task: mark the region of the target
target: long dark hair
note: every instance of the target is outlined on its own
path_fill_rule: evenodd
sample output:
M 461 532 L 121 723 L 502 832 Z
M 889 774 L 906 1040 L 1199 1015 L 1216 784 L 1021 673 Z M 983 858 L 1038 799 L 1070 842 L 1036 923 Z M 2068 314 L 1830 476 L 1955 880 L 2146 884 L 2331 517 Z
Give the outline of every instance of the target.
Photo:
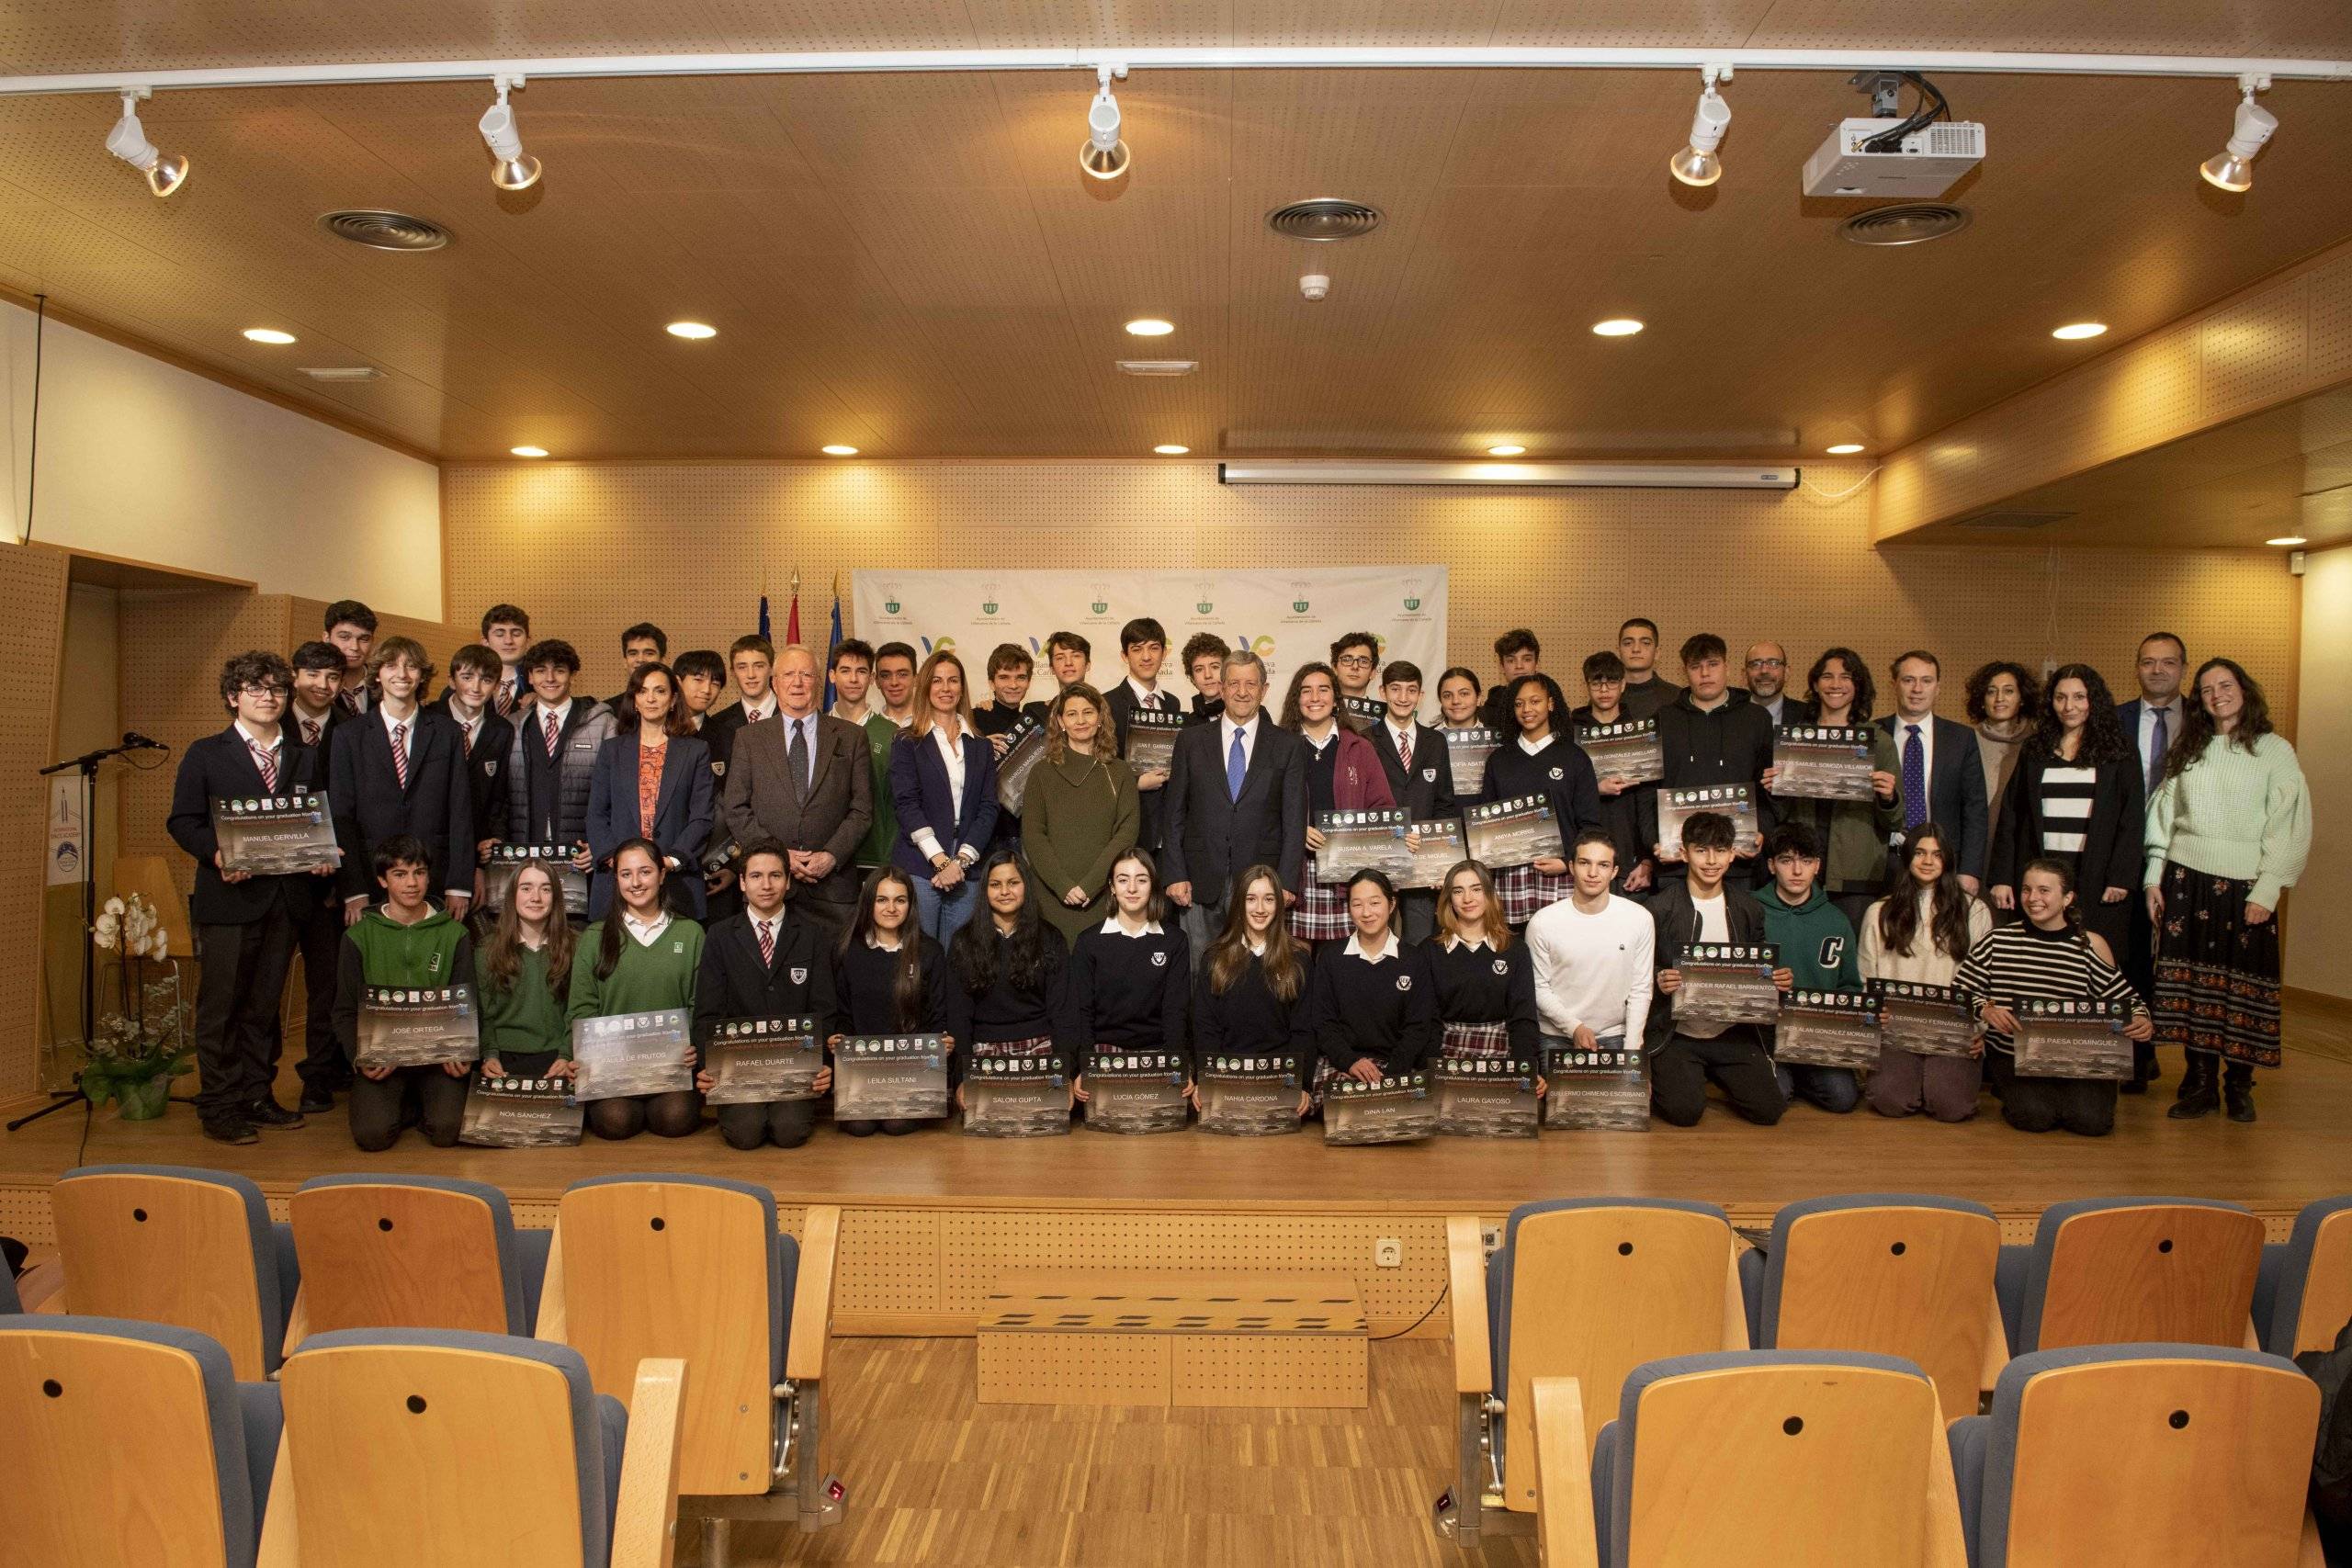
M 2023 750 L 2023 757 L 2036 761 L 2062 760 L 2061 745 L 2064 729 L 2054 711 L 2057 687 L 2070 678 L 2083 682 L 2090 707 L 2075 761 L 2084 765 L 2120 762 L 2134 755 L 2133 743 L 2125 737 L 2110 689 L 2098 671 L 2086 663 L 2075 662 L 2061 666 L 2052 674 L 2045 691 L 2046 699 Z
M 917 907 L 911 877 L 895 866 L 885 865 L 875 870 L 865 880 L 851 926 L 838 942 L 836 952 L 844 956 L 879 931 L 873 910 L 879 892 L 885 886 L 895 883 L 903 890 L 907 900 L 906 915 L 898 931 L 899 948 L 893 969 L 891 993 L 893 1021 L 900 1031 L 914 1031 L 922 1028 L 924 994 L 921 951 L 924 938 L 915 913 Z
M 2244 705 L 2239 720 L 2229 739 L 2249 753 L 2261 736 L 2274 732 L 2265 696 L 2259 685 L 2232 659 L 2216 657 L 2200 663 L 2185 696 L 2181 728 L 2166 755 L 2164 775 L 2169 780 L 2202 758 L 2209 744 L 2220 732 L 2198 694 L 2204 674 L 2217 668 L 2228 671 L 2243 689 Z
M 1863 725 L 1873 716 L 1875 699 L 1874 679 L 1867 664 L 1854 650 L 1841 646 L 1826 649 L 1810 666 L 1807 678 L 1808 694 L 1818 708 L 1819 700 L 1815 691 L 1830 660 L 1835 660 L 1840 662 L 1854 686 L 1854 696 L 1846 723 L 1850 727 Z
M 1024 897 L 1015 918 L 1015 927 L 1008 943 L 1006 976 L 1016 989 L 1034 992 L 1042 989 L 1049 974 L 1046 928 L 1016 852 L 1007 849 L 992 852 L 975 874 L 983 907 L 955 933 L 948 953 L 959 982 L 970 995 L 978 996 L 989 990 L 997 977 L 997 947 L 993 908 L 987 905 L 986 889 L 995 869 L 1009 865 L 1023 877 Z
M 603 918 L 594 973 L 598 981 L 609 978 L 621 957 L 628 937 L 624 928 L 625 905 L 616 881 L 620 859 L 633 850 L 642 852 L 651 862 L 657 874 L 656 908 L 661 908 L 662 884 L 666 881 L 667 872 L 662 851 L 650 840 L 639 836 L 624 840 L 612 856 L 615 882 L 613 898 Z
M 1300 712 L 1299 698 L 1303 683 L 1309 676 L 1320 673 L 1331 682 L 1334 703 L 1331 717 L 1336 722 L 1344 724 L 1344 715 L 1339 705 L 1340 684 L 1333 666 L 1322 661 L 1311 661 L 1301 666 L 1295 671 L 1285 693 L 1280 722 L 1281 728 L 1295 731 L 1302 729 L 1304 721 Z
M 548 881 L 552 901 L 542 935 L 548 986 L 556 998 L 565 998 L 576 941 L 564 909 L 560 881 L 548 864 L 529 862 L 519 869 L 482 951 L 481 966 L 488 989 L 510 993 L 520 976 L 523 950 L 521 923 L 514 892 L 524 876 L 536 873 Z
M 1142 914 L 1147 923 L 1159 923 L 1167 918 L 1168 905 L 1163 893 L 1159 871 L 1153 856 L 1140 846 L 1133 846 L 1119 854 L 1110 866 L 1110 879 L 1114 880 L 1121 865 L 1132 862 L 1141 866 L 1147 874 L 1149 888 Z M 1112 894 L 1112 910 L 1114 917 L 1117 911 L 1116 894 Z
M 1238 983 L 1251 961 L 1245 900 L 1250 888 L 1261 880 L 1272 883 L 1276 899 L 1276 914 L 1265 935 L 1266 950 L 1261 960 L 1268 990 L 1285 1005 L 1296 1001 L 1304 989 L 1306 944 L 1291 935 L 1281 904 L 1284 889 L 1276 868 L 1261 863 L 1250 866 L 1232 880 L 1225 927 L 1205 951 L 1204 959 L 1210 994 L 1225 996 Z
M 641 720 L 636 705 L 637 699 L 648 678 L 658 673 L 669 681 L 671 703 L 662 721 L 662 732 L 671 738 L 693 734 L 693 728 L 687 715 L 676 675 L 668 664 L 656 660 L 637 666 L 631 671 L 618 706 L 618 731 L 637 734 L 641 728 Z
M 1882 947 L 1890 953 L 1910 955 L 1919 933 L 1919 901 L 1916 878 L 1910 874 L 1910 862 L 1923 841 L 1932 840 L 1943 855 L 1944 870 L 1930 889 L 1928 929 L 1932 947 L 1958 961 L 1970 952 L 1970 911 L 1974 899 L 1962 886 L 1952 838 L 1940 825 L 1928 820 L 1907 834 L 1902 882 L 1879 905 L 1879 935 Z
M 1991 682 L 2000 674 L 2009 674 L 2017 685 L 2019 700 L 2016 721 L 2030 724 L 2040 716 L 2042 691 L 2035 675 L 2023 665 L 2013 660 L 1996 660 L 1980 666 L 1966 679 L 1966 710 L 1972 721 L 1980 725 L 1990 722 L 1986 707 L 1986 698 Z

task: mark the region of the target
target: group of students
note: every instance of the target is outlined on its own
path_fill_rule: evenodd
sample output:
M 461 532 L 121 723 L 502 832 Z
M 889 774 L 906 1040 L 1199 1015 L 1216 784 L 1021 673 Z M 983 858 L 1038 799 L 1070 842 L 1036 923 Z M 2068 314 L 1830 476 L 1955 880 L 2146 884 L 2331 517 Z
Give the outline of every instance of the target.
M 1679 687 L 1657 673 L 1658 629 L 1638 617 L 1581 667 L 1587 703 L 1572 709 L 1523 628 L 1496 639 L 1497 682 L 1458 666 L 1438 677 L 1439 724 L 1421 722 L 1422 672 L 1357 632 L 1292 672 L 1277 716 L 1262 659 L 1204 633 L 1182 649 L 1190 703 L 1160 684 L 1168 638 L 1148 617 L 1122 628 L 1122 679 L 1096 687 L 1086 637 L 1057 631 L 1044 647 L 1056 694 L 1032 702 L 1033 657 L 1009 642 L 988 658 L 984 703 L 955 650 L 840 641 L 826 659 L 756 637 L 668 660 L 665 635 L 648 623 L 623 633 L 627 689 L 606 704 L 575 692 L 578 652 L 496 605 L 432 703 L 426 652 L 348 601 L 288 660 L 256 650 L 228 661 L 220 688 L 232 722 L 184 754 L 169 828 L 198 863 L 199 1112 L 208 1136 L 241 1143 L 349 1098 L 355 1139 L 382 1148 L 407 1124 L 453 1143 L 469 1068 L 355 1072 L 357 999 L 367 987 L 471 982 L 481 998 L 483 1070 L 561 1077 L 573 1020 L 682 1007 L 694 1014 L 698 1089 L 587 1106 L 599 1136 L 689 1133 L 701 1123 L 710 1031 L 733 1017 L 815 1016 L 825 1032 L 947 1035 L 959 1080 L 975 1055 L 1053 1055 L 1080 1100 L 1094 1051 L 1289 1056 L 1307 1115 L 1333 1074 L 1376 1079 L 1462 1054 L 1539 1061 L 1549 1045 L 1637 1042 L 1661 1120 L 1696 1122 L 1711 1079 L 1747 1119 L 1775 1122 L 1792 1095 L 1826 1109 L 1965 1119 L 1987 1079 L 2013 1126 L 2100 1134 L 2113 1122 L 2115 1083 L 2019 1077 L 2008 1054 L 2019 998 L 2129 999 L 2133 1039 L 2188 1048 L 2177 1115 L 2252 1117 L 2251 1066 L 2278 1065 L 2277 901 L 2309 851 L 2309 796 L 2253 679 L 2228 659 L 2207 660 L 2184 693 L 2185 649 L 2166 633 L 2141 645 L 2141 697 L 2119 706 L 2088 665 L 2062 666 L 2044 683 L 2006 660 L 1970 678 L 1970 727 L 1934 716 L 1941 671 L 1924 650 L 1894 660 L 1895 712 L 1875 719 L 1873 673 L 1850 649 L 1821 653 L 1799 698 L 1778 644 L 1751 647 L 1736 688 L 1722 638 L 1689 637 Z M 1676 1017 L 1679 953 L 1696 942 L 1775 942 L 1784 992 L 1900 979 L 1957 988 L 1983 1030 L 1973 1057 L 1887 1053 L 1873 1073 L 1774 1064 L 1769 1029 Z M 1457 864 L 1439 889 L 1399 891 L 1375 871 L 1324 879 L 1322 813 L 1401 807 L 1419 824 L 1475 804 L 1533 796 L 1549 806 L 1564 851 L 1522 865 Z M 220 867 L 210 802 L 324 789 L 343 860 L 333 874 L 251 876 Z M 1870 800 L 1776 796 L 1773 746 L 1781 725 L 1872 726 Z M 548 845 L 589 883 L 585 931 L 566 917 L 556 862 L 526 862 L 495 917 L 473 909 L 498 844 Z M 1729 815 L 1690 815 L 1671 859 L 1659 840 L 1659 790 L 1744 784 L 1757 838 L 1744 852 Z M 278 997 L 298 952 L 311 1000 L 300 1109 L 275 1101 Z M 1578 732 L 1654 725 L 1663 779 L 1600 775 Z M 817 1101 L 718 1108 L 729 1144 L 805 1141 Z M 999 764 L 1033 730 L 1043 737 L 1012 812 L 1000 796 Z M 1463 731 L 1486 752 L 1482 786 L 1457 792 L 1451 757 Z M 1172 732 L 1165 763 L 1126 761 L 1136 728 Z

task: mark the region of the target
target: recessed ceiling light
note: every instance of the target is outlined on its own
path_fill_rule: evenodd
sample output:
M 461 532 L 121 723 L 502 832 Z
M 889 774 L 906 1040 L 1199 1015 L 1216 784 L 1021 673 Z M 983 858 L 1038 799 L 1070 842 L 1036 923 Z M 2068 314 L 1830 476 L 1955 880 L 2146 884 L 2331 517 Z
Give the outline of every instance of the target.
M 1511 457 L 1522 455 L 1527 450 L 1524 446 L 1514 444 L 1503 444 L 1490 446 L 1487 449 L 1489 455 L 1498 457 Z
M 1186 446 L 1175 444 L 1159 444 L 1153 448 L 1156 454 L 1169 456 L 1178 456 L 1189 454 L 1190 448 Z
M 518 457 L 534 458 L 541 458 L 548 456 L 548 450 L 540 446 L 525 445 L 510 448 L 511 454 Z
M 2052 331 L 2052 335 L 2060 340 L 2073 341 L 2089 339 L 2104 334 L 2109 330 L 2105 322 L 2085 321 L 2064 325 Z
M 1640 333 L 1644 328 L 1645 323 L 1637 320 L 1627 318 L 1611 318 L 1596 322 L 1591 329 L 1595 334 L 1609 337 L 1629 336 Z
M 1866 450 L 1861 443 L 1847 442 L 1829 446 L 1825 449 L 1828 455 L 1843 456 L 1858 454 Z
M 262 328 L 245 329 L 242 335 L 246 339 L 255 343 L 275 345 L 291 344 L 298 341 L 295 335 L 278 329 Z
M 1175 330 L 1172 323 L 1165 320 L 1154 318 L 1144 318 L 1129 321 L 1125 325 L 1125 331 L 1132 335 L 1153 337 L 1168 335 Z
M 2267 545 L 2274 547 L 2290 547 L 2303 546 L 2308 542 L 2303 536 L 2287 536 L 2266 540 Z
M 687 321 L 671 322 L 665 329 L 671 335 L 688 340 L 707 340 L 718 335 L 716 328 L 702 322 Z
M 846 457 L 858 455 L 859 448 L 844 444 L 829 444 L 820 448 L 822 454 L 838 457 Z

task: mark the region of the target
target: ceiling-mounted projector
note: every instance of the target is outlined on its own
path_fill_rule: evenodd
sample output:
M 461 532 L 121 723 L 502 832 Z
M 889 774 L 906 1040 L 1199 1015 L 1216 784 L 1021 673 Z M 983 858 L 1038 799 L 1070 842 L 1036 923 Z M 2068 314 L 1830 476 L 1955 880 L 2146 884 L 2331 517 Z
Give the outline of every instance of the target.
M 1830 197 L 1939 197 L 1986 155 L 1985 127 L 1979 122 L 1935 120 L 1903 136 L 1897 150 L 1865 152 L 1863 144 L 1906 123 L 1903 118 L 1845 118 L 1805 164 L 1803 187 L 1806 196 Z

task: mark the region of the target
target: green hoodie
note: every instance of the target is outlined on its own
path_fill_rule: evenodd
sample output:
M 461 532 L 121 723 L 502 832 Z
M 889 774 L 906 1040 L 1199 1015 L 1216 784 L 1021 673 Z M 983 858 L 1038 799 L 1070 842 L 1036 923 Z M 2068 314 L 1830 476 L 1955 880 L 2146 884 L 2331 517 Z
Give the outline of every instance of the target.
M 1817 880 L 1805 902 L 1793 907 L 1785 902 L 1776 883 L 1768 882 L 1754 894 L 1763 910 L 1766 940 L 1779 945 L 1781 964 L 1792 971 L 1794 987 L 1800 989 L 1860 989 L 1863 983 L 1859 965 L 1859 944 L 1849 921 L 1833 904 Z
M 346 929 L 338 981 L 335 1017 L 337 1037 L 348 1057 L 356 1049 L 356 1022 L 366 987 L 438 987 L 472 983 L 474 976 L 471 945 L 463 924 L 436 906 L 415 924 L 404 925 L 387 917 L 380 905 L 368 908 L 358 921 Z

